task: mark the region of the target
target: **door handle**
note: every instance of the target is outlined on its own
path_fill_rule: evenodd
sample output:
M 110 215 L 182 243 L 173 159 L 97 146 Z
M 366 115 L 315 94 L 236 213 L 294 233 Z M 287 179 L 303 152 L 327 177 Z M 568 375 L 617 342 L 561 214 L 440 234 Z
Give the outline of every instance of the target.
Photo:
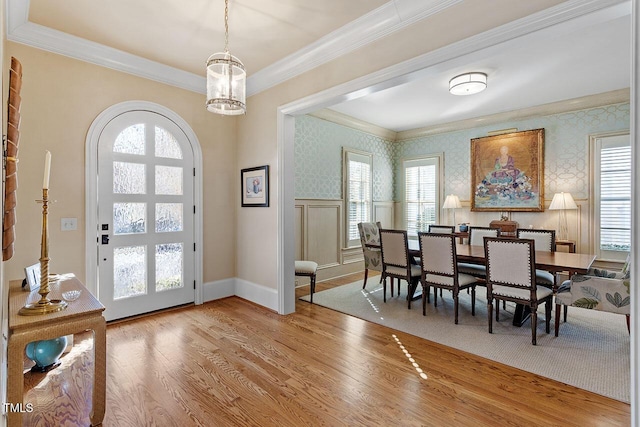
M 109 235 L 108 235 L 105 234 L 101 236 L 101 242 L 104 246 L 105 245 L 109 243 Z

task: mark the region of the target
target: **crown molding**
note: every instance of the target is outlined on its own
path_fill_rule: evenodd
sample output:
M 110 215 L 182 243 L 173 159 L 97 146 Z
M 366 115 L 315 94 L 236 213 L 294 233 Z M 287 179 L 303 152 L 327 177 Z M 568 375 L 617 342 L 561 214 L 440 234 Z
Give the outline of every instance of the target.
M 487 126 L 513 121 L 528 119 L 534 117 L 541 117 L 616 104 L 630 102 L 630 89 L 628 88 L 608 92 L 546 104 L 518 110 L 505 112 L 486 116 L 397 132 L 369 123 L 336 111 L 326 108 L 309 113 L 308 115 L 353 129 L 374 135 L 391 142 L 400 142 L 437 134 L 447 133 Z
M 459 0 L 393 0 L 344 26 L 300 50 L 249 77 L 247 81 L 247 96 L 249 97 L 377 40 L 416 22 L 463 1 Z M 51 52 L 138 76 L 199 93 L 206 94 L 206 81 L 204 77 L 155 62 L 134 55 L 36 24 L 28 22 L 29 0 L 7 0 L 7 39 Z
M 33 23 L 28 22 L 29 0 L 12 0 L 6 1 L 7 15 L 7 37 L 9 41 L 20 43 L 47 51 L 134 75 L 198 93 L 206 94 L 206 81 L 204 77 L 137 56 L 59 31 Z
M 459 131 L 501 123 L 526 119 L 534 117 L 540 117 L 599 107 L 621 103 L 630 102 L 630 88 L 556 102 L 513 111 L 506 112 L 460 121 L 447 123 L 415 129 L 399 132 L 397 134 L 396 142 L 404 141 L 426 136 L 444 133 Z
M 336 111 L 325 108 L 309 114 L 311 116 L 340 125 L 377 136 L 387 141 L 394 142 L 397 138 L 397 132 L 363 121 Z
M 250 76 L 247 82 L 247 96 L 254 95 L 372 42 L 463 1 L 459 0 L 393 0 L 357 19 L 302 49 Z M 204 77 L 152 61 L 115 49 L 36 24 L 28 22 L 29 0 L 6 0 L 7 37 L 9 41 L 25 44 L 37 48 L 199 93 L 206 94 L 206 81 Z M 501 43 L 595 11 L 622 4 L 631 4 L 630 0 L 570 0 L 556 6 L 525 17 L 429 53 L 420 56 L 372 74 L 357 82 L 371 81 L 369 90 L 390 87 L 399 83 L 398 69 L 411 73 L 440 62 L 474 52 L 483 48 Z
M 275 63 L 260 70 L 247 79 L 247 95 L 250 96 L 268 89 L 373 42 L 383 38 L 416 22 L 438 13 L 463 1 L 459 0 L 393 0 L 349 23 Z
M 601 10 L 618 15 L 628 13 L 631 4 L 630 0 L 570 0 L 559 5 L 511 22 L 468 38 L 418 56 L 308 96 L 280 107 L 284 114 L 289 114 L 290 109 L 295 104 L 295 115 L 308 114 L 320 108 L 324 108 L 418 79 L 432 72 L 432 67 L 444 62 L 462 58 L 466 55 L 482 54 L 483 49 L 499 49 L 510 43 L 515 43 L 517 38 L 528 35 L 563 22 L 574 22 L 579 18 Z

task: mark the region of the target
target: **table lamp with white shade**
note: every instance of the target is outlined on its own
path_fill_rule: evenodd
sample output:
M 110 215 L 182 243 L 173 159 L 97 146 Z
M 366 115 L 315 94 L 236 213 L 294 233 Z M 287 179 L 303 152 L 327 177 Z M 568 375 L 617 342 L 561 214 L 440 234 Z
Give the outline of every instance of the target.
M 559 223 L 558 236 L 559 240 L 568 240 L 568 227 L 567 222 L 566 211 L 569 210 L 577 209 L 578 207 L 570 193 L 566 192 L 561 192 L 555 194 L 549 207 L 549 210 L 559 210 Z
M 450 194 L 446 196 L 444 203 L 442 207 L 444 209 L 453 209 L 453 222 L 454 227 L 456 226 L 455 211 L 455 210 L 460 208 L 462 207 L 459 199 L 457 195 L 451 194 Z

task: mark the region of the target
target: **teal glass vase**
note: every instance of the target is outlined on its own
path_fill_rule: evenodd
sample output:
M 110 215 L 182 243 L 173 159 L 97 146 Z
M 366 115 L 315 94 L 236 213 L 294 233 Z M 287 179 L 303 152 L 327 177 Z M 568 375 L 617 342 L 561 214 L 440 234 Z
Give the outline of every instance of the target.
M 35 372 L 46 372 L 54 368 L 60 364 L 59 359 L 67 345 L 67 339 L 65 335 L 54 339 L 37 341 L 28 343 L 25 350 L 28 358 L 35 362 L 35 366 L 31 370 Z

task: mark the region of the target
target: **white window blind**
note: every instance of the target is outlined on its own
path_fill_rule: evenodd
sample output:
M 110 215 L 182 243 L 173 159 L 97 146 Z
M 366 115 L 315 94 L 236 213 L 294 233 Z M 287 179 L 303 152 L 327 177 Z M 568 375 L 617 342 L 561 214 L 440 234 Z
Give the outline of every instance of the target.
M 346 202 L 347 202 L 347 222 L 346 226 L 347 234 L 347 246 L 355 246 L 360 245 L 359 233 L 357 224 L 361 222 L 372 222 L 372 155 L 365 153 L 359 153 L 351 151 L 345 151 Z
M 631 238 L 631 148 L 629 142 L 629 135 L 616 135 L 596 139 L 595 154 L 596 165 L 595 182 L 595 190 L 597 222 L 597 228 L 596 251 L 599 259 L 612 260 L 624 260 L 630 250 Z
M 601 150 L 600 173 L 600 250 L 630 251 L 631 196 L 631 146 L 603 146 Z
M 405 212 L 406 228 L 409 234 L 415 235 L 420 231 L 428 231 L 428 224 L 434 224 L 438 221 L 439 203 L 439 157 L 433 157 L 417 160 L 409 160 L 404 162 L 405 178 Z

